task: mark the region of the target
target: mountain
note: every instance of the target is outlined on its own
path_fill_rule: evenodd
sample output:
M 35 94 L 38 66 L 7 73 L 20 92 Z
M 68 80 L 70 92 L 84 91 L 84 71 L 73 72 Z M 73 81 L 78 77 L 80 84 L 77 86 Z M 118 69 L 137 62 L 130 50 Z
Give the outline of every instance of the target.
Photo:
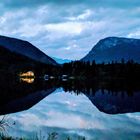
M 107 38 L 100 40 L 92 49 L 85 57 L 80 60 L 83 61 L 91 61 L 95 60 L 98 64 L 99 63 L 105 62 L 106 63 L 114 61 L 121 62 L 122 58 L 126 61 L 131 60 L 133 59 L 135 62 L 140 63 L 140 39 L 125 38 L 117 37 L 107 37 Z
M 0 36 L 0 47 L 2 47 L 9 50 L 9 51 L 25 56 L 31 59 L 42 63 L 49 64 L 57 65 L 56 61 L 51 58 L 37 48 L 30 43 L 29 42 L 18 39 L 8 37 L 4 36 Z
M 67 59 L 63 59 L 54 57 L 52 57 L 57 63 L 62 64 L 71 62 L 72 60 Z

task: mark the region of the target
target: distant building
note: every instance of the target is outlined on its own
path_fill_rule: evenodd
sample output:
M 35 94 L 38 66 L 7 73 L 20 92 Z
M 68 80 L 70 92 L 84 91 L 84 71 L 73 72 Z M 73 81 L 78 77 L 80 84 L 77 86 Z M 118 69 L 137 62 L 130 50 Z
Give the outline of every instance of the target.
M 68 75 L 62 75 L 62 80 L 64 78 L 68 78 Z
M 44 76 L 44 80 L 49 80 L 49 75 L 45 74 Z
M 35 77 L 34 72 L 30 71 L 24 73 L 20 73 L 20 77 Z

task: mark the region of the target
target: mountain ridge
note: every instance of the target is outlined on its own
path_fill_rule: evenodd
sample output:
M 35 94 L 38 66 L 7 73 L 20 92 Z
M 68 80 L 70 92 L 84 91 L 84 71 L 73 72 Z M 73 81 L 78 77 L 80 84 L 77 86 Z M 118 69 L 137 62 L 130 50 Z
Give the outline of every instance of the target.
M 73 60 L 59 58 L 55 57 L 51 57 L 59 64 L 62 64 L 71 62 Z
M 101 39 L 91 50 L 86 56 L 81 59 L 81 61 L 91 61 L 95 60 L 98 64 L 99 63 L 105 62 L 106 63 L 114 61 L 120 62 L 122 59 L 122 58 L 127 61 L 131 59 L 132 59 L 137 62 L 140 63 L 140 39 L 127 38 L 121 37 L 106 37 L 108 38 Z
M 0 35 L 0 46 L 5 48 L 13 52 L 15 52 L 19 54 L 23 55 L 36 61 L 41 62 L 46 64 L 50 64 L 57 65 L 56 61 L 54 60 L 43 52 L 30 43 L 30 42 L 19 39 L 14 38 L 10 37 L 8 37 Z

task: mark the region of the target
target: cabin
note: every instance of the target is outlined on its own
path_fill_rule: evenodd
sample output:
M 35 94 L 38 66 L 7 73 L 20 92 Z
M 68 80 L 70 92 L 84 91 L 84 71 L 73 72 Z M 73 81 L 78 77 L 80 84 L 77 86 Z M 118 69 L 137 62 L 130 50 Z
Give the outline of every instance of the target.
M 31 71 L 27 71 L 29 72 L 22 73 L 21 72 L 19 76 L 22 77 L 35 77 L 34 72 Z

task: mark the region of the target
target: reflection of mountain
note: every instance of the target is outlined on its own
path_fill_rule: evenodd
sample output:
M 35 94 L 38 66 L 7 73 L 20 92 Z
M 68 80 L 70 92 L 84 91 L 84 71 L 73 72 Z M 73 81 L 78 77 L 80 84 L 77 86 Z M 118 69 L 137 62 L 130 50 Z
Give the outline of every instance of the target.
M 140 92 L 135 92 L 131 95 L 130 93 L 130 95 L 126 92 L 113 92 L 105 90 L 104 91 L 100 90 L 98 90 L 95 94 L 95 95 L 90 94 L 86 94 L 86 95 L 93 104 L 102 112 L 109 114 L 127 113 L 134 112 L 140 112 L 140 102 L 139 104 L 140 98 Z
M 43 82 L 44 81 L 37 79 L 39 80 L 35 80 L 33 84 L 15 82 L 12 80 L 8 80 L 1 82 L 0 83 L 0 115 L 5 114 L 16 112 L 28 109 L 34 105 L 53 92 L 56 88 L 57 87 L 63 87 L 64 91 L 73 91 L 77 95 L 83 93 L 87 96 L 90 101 L 101 111 L 110 114 L 126 113 L 133 112 L 140 112 L 140 90 L 139 83 L 128 83 L 120 81 L 109 81 L 111 82 L 103 81 L 81 81 L 69 80 L 64 82 L 56 81 L 55 80 Z
M 33 84 L 21 83 L 15 82 L 11 80 L 11 81 L 4 82 L 0 82 L 0 115 L 2 115 L 12 113 L 29 109 L 31 107 L 53 92 L 54 92 L 56 88 L 52 85 L 54 84 L 48 82 L 46 83 L 40 82 L 42 81 L 31 83 Z
M 64 90 L 67 91 L 74 91 L 77 95 L 83 93 L 87 96 L 92 103 L 94 105 L 101 111 L 105 113 L 112 114 L 125 113 L 136 112 L 140 112 L 140 102 L 139 104 L 140 98 L 140 83 L 134 82 L 133 81 L 129 83 L 129 82 L 121 80 L 114 80 L 110 81 L 104 80 L 106 81 L 83 81 L 71 82 L 66 82 L 62 85 Z
M 48 89 L 35 92 L 21 98 L 16 99 L 9 102 L 0 106 L 0 115 L 4 115 L 7 114 L 21 111 L 26 110 L 30 108 L 34 105 L 36 104 L 44 98 L 50 94 L 55 91 L 55 88 L 51 88 L 53 89 Z

